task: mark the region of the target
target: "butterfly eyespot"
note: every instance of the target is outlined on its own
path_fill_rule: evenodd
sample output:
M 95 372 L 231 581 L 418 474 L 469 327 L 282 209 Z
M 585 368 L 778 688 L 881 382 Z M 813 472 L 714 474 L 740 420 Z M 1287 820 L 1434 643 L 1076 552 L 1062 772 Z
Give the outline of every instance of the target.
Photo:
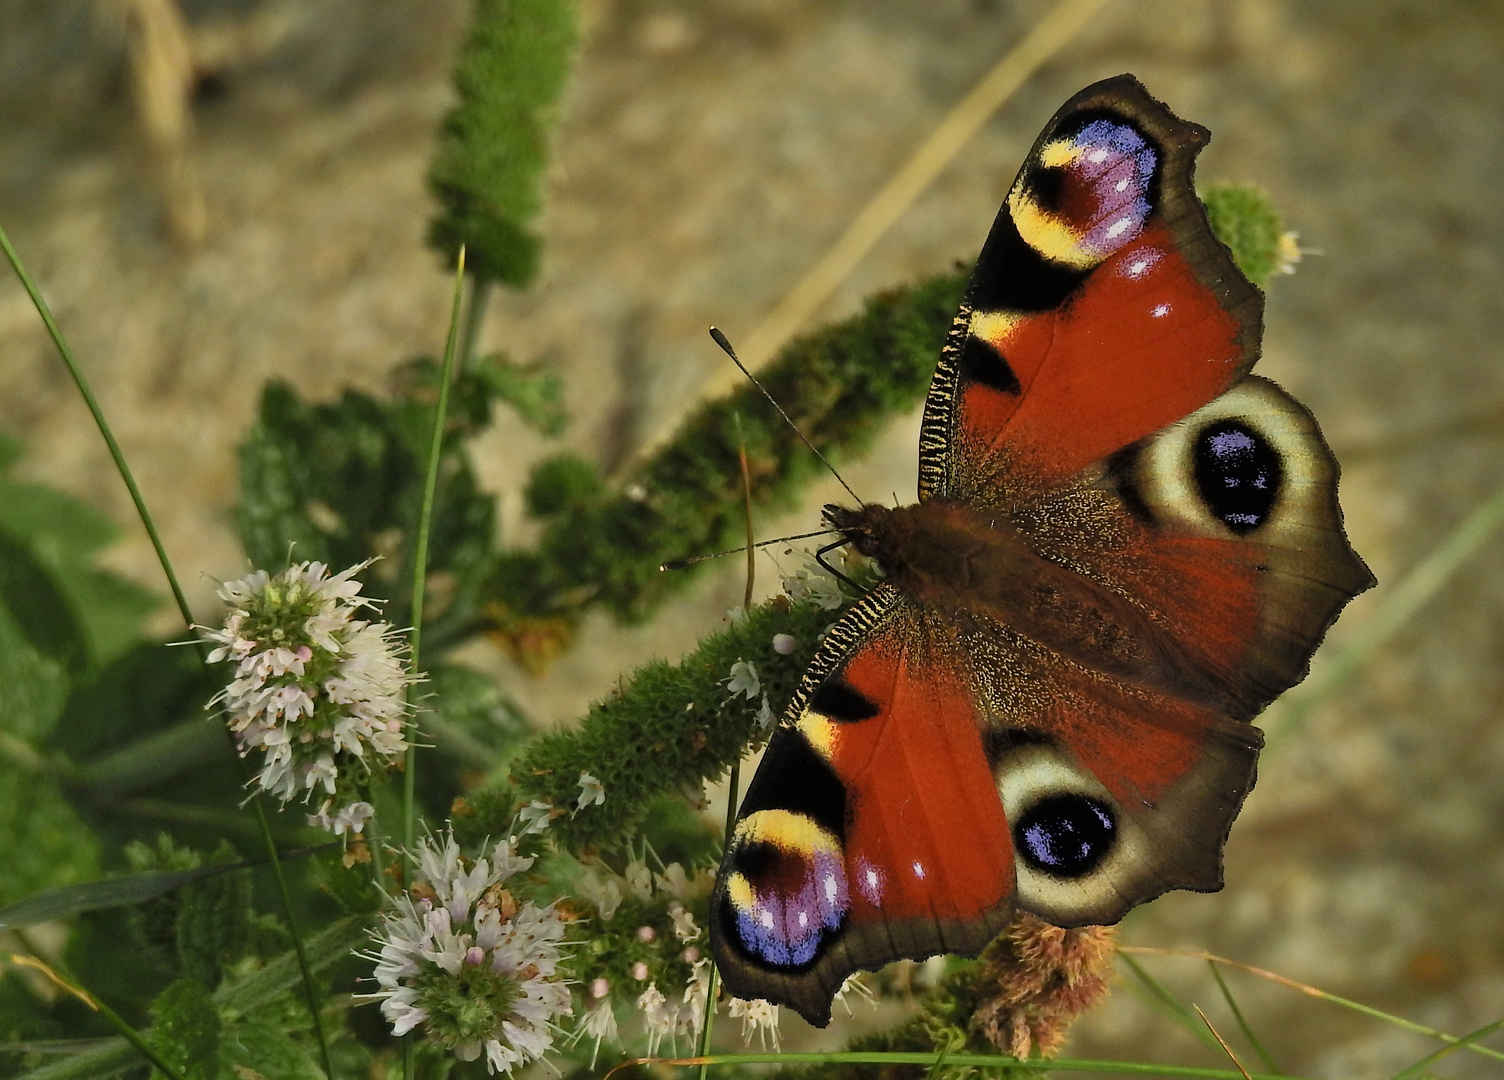
M 1096 868 L 1113 848 L 1117 837 L 1117 823 L 1111 807 L 1102 801 L 1079 793 L 1062 793 L 1044 798 L 1028 808 L 1014 827 L 1015 844 L 1020 857 L 1033 869 L 1057 878 L 1074 878 L 1084 876 Z
M 1211 512 L 1236 534 L 1246 534 L 1263 525 L 1268 519 L 1278 499 L 1283 478 L 1281 455 L 1261 433 L 1241 420 L 1225 419 L 1208 425 L 1197 434 L 1193 452 L 1195 481 L 1202 500 Z
M 1069 179 L 1068 170 L 1063 167 L 1042 167 L 1033 172 L 1027 177 L 1026 189 L 1031 200 L 1041 209 L 1050 213 L 1058 213 L 1061 209 L 1066 186 Z
M 840 842 L 808 817 L 780 810 L 758 811 L 739 822 L 723 871 L 723 884 L 717 895 L 716 908 L 726 936 L 744 954 L 776 968 L 801 969 L 814 962 L 831 934 L 841 927 L 851 903 Z

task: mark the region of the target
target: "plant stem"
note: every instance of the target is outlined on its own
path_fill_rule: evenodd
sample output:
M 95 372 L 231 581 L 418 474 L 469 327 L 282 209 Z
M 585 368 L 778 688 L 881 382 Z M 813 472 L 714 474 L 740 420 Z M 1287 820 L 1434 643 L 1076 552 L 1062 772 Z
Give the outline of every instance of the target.
M 0 226 L 0 245 L 35 307 L 96 423 L 146 530 L 185 624 L 190 628 L 194 625 L 192 615 L 156 528 L 131 471 L 104 415 L 74 356 L 43 297 L 24 266 L 4 229 Z
M 753 599 L 755 579 L 756 552 L 751 500 L 750 473 L 744 444 L 738 447 L 747 538 L 747 567 L 744 594 L 743 612 L 750 611 Z M 701 1035 L 698 1052 L 702 1058 L 709 1053 L 719 979 L 718 969 L 712 960 L 707 996 L 705 1023 Z M 732 764 L 729 778 L 723 850 L 728 849 L 732 840 L 736 818 L 740 762 Z M 699 1080 L 706 1080 L 708 1064 L 700 1064 Z
M 252 800 L 261 834 L 268 852 L 275 883 L 292 938 L 310 1015 L 318 1042 L 322 1066 L 329 1080 L 335 1080 L 319 1003 L 302 936 L 298 928 L 281 862 L 262 801 L 258 793 Z
M 1393 1080 L 1416 1080 L 1420 1077 L 1430 1075 L 1427 1070 L 1435 1063 L 1458 1050 L 1471 1047 L 1476 1041 L 1494 1033 L 1504 1027 L 1504 1018 L 1492 1022 L 1464 1036 L 1447 1046 L 1441 1048 L 1407 1068 L 1395 1076 Z
M 1217 964 L 1209 959 L 1208 964 L 1209 969 L 1244 1036 L 1262 1060 L 1268 1072 L 1278 1075 L 1281 1071 L 1252 1029 L 1226 982 Z
M 476 275 L 472 277 L 468 307 L 466 311 L 458 363 L 461 370 L 468 370 L 473 367 L 476 353 L 492 286 L 490 278 Z
M 91 1009 L 97 1012 L 149 1061 L 171 1080 L 184 1080 L 180 1072 L 165 1062 L 151 1045 L 129 1024 L 107 1004 L 60 974 L 42 959 L 26 937 L 18 933 L 17 936 L 32 955 L 28 957 L 18 957 L 13 954 L 8 958 L 13 965 L 27 967 L 40 972 L 56 985 L 82 1002 Z
M 462 245 L 458 256 L 452 307 L 426 470 L 422 499 L 414 546 L 411 611 L 410 662 L 415 672 L 421 666 L 421 642 L 426 568 L 434 502 L 451 378 L 455 360 L 464 282 L 465 249 Z M 403 843 L 410 861 L 415 840 L 415 773 L 416 737 L 409 740 L 405 761 L 403 803 Z
M 1267 970 L 1202 951 L 1126 945 L 1119 948 L 1120 954 L 1129 954 L 1175 956 L 1200 960 L 1241 970 L 1295 990 L 1306 995 L 1320 999 L 1411 1031 L 1454 1044 L 1462 1042 L 1458 1037 L 1317 988 Z M 1481 1055 L 1504 1061 L 1504 1053 L 1469 1042 L 1464 1048 Z
M 186 627 L 191 631 L 194 625 L 192 614 L 149 511 L 107 420 L 48 306 L 21 261 L 4 230 L 0 227 L 0 245 L 32 301 L 93 417 L 135 505 L 139 517 L 150 539 Z M 286 887 L 273 837 L 258 793 L 252 800 L 274 872 L 285 916 L 296 946 L 311 1014 L 327 1076 L 333 1080 L 316 994 L 296 926 L 290 895 Z M 206 661 L 207 654 L 202 642 L 198 642 L 198 655 Z
M 421 506 L 414 547 L 411 611 L 410 662 L 415 673 L 420 668 L 423 607 L 429 540 L 450 384 L 456 356 L 464 282 L 465 247 L 461 246 L 458 257 L 450 318 L 428 458 Z M 413 865 L 416 821 L 415 798 L 416 755 L 418 730 L 415 724 L 408 743 L 404 764 L 402 837 L 409 868 Z M 405 1080 L 414 1080 L 414 1036 L 410 1035 L 403 1039 L 403 1073 Z

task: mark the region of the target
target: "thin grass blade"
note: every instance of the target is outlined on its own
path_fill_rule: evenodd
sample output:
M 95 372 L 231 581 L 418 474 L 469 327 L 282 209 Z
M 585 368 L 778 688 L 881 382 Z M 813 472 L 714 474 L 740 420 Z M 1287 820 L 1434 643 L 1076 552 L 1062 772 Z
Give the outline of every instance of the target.
M 1167 988 L 1150 974 L 1141 964 L 1120 950 L 1119 957 L 1134 974 L 1148 993 L 1150 1001 L 1178 1023 L 1197 1039 L 1219 1053 L 1223 1049 L 1216 1039 L 1210 1034 L 1192 1011 L 1175 997 Z
M 1244 1037 L 1252 1047 L 1263 1063 L 1268 1072 L 1278 1075 L 1282 1073 L 1252 1029 L 1215 962 L 1208 961 L 1208 965 L 1225 1001 L 1233 1015 Z
M 1504 1027 L 1504 1017 L 1470 1033 L 1441 1048 L 1410 1066 L 1395 1076 L 1392 1080 L 1416 1080 L 1425 1075 L 1431 1066 L 1453 1053 L 1464 1048 L 1474 1048 L 1473 1044 Z

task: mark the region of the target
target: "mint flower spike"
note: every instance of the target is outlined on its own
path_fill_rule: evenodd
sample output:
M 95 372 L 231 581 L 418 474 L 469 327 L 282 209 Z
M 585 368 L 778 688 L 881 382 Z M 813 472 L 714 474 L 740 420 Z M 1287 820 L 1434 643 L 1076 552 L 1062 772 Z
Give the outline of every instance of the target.
M 377 1002 L 398 1037 L 416 1029 L 466 1062 L 485 1056 L 488 1073 L 506 1073 L 543 1057 L 553 1047 L 557 1017 L 572 1015 L 571 996 L 558 971 L 568 922 L 555 906 L 541 908 L 531 901 L 520 901 L 504 887 L 506 880 L 532 867 L 533 859 L 517 855 L 508 840 L 496 844 L 488 858 L 465 859 L 451 833 L 423 840 L 417 853 L 416 881 L 373 932 L 375 976 L 380 989 L 356 1000 Z
M 411 709 L 406 700 L 406 689 L 418 679 L 406 666 L 403 640 L 391 624 L 360 617 L 377 608 L 354 578 L 369 561 L 332 575 L 323 563 L 304 561 L 272 576 L 262 569 L 222 586 L 218 594 L 231 607 L 221 628 L 197 627 L 214 646 L 208 661 L 235 663 L 234 678 L 208 705 L 222 707 L 242 757 L 259 750 L 264 757 L 253 783 L 286 802 L 301 796 L 306 803 L 321 795 L 321 807 L 309 820 L 338 834 L 361 832 L 371 810 L 359 796 L 358 782 L 397 763 L 407 751 Z

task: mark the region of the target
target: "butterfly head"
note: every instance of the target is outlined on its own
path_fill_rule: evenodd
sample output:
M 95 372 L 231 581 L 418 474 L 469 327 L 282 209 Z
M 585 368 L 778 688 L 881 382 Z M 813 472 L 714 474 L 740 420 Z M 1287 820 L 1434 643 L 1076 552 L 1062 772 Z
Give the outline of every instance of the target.
M 875 560 L 886 569 L 891 566 L 893 555 L 903 546 L 904 521 L 893 509 L 880 504 L 868 503 L 856 508 L 849 508 L 834 504 L 827 504 L 822 511 L 825 521 L 862 555 Z

